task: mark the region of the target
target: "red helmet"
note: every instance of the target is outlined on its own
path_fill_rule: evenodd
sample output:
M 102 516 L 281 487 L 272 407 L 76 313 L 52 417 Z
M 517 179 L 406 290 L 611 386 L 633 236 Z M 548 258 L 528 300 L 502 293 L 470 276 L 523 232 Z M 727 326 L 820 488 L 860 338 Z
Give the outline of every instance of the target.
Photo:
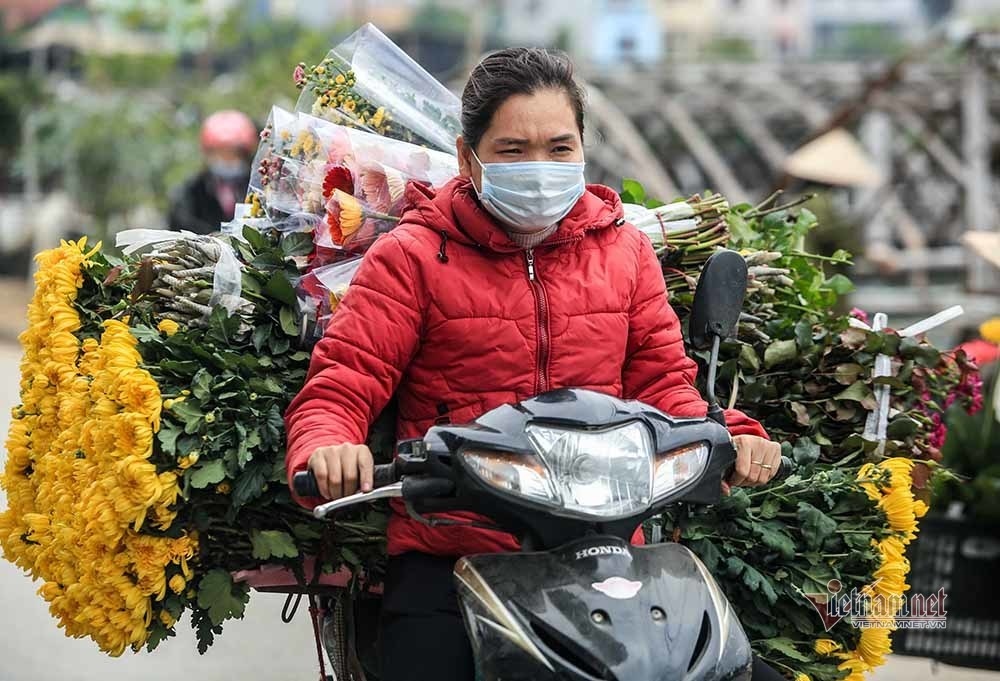
M 211 114 L 203 123 L 200 136 L 201 145 L 203 150 L 227 148 L 237 148 L 252 153 L 256 150 L 259 140 L 257 129 L 251 119 L 245 114 L 236 110 L 223 110 Z

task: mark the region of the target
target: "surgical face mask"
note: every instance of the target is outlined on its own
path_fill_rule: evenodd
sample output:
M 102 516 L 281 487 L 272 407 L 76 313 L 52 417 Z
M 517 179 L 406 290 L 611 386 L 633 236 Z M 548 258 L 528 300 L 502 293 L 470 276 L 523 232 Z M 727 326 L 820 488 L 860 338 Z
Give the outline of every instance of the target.
M 244 178 L 248 173 L 249 168 L 248 164 L 240 160 L 222 160 L 214 159 L 208 162 L 209 171 L 215 176 L 222 180 L 236 180 Z
M 527 234 L 539 232 L 562 220 L 585 193 L 584 162 L 525 162 L 483 163 L 473 151 L 473 156 L 482 168 L 482 187 L 478 191 L 479 198 L 484 208 L 513 231 Z

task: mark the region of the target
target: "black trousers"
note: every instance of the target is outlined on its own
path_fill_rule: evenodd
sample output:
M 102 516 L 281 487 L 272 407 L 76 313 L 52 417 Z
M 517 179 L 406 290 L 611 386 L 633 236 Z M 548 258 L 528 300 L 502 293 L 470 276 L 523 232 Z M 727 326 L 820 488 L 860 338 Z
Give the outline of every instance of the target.
M 459 608 L 452 577 L 455 559 L 416 553 L 409 553 L 389 558 L 385 584 L 379 640 L 380 651 L 381 681 L 474 681 L 474 666 L 472 652 Z M 755 657 L 753 662 L 752 681 L 785 681 L 782 675 Z

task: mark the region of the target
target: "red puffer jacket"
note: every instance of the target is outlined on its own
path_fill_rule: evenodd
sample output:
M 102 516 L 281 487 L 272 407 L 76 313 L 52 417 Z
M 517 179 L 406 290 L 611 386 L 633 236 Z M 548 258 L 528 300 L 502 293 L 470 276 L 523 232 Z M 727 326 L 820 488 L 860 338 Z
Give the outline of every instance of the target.
M 677 316 L 668 305 L 661 268 L 648 239 L 624 220 L 621 202 L 613 189 L 593 184 L 550 238 L 532 251 L 520 250 L 479 203 L 469 180 L 457 178 L 436 192 L 414 184 L 406 190 L 411 206 L 399 225 L 372 245 L 322 339 L 315 347 L 306 384 L 287 410 L 288 474 L 304 470 L 311 453 L 320 446 L 364 442 L 369 426 L 396 391 L 399 405 L 398 437 L 420 437 L 437 421 L 466 422 L 493 408 L 560 387 L 580 387 L 640 400 L 677 416 L 705 416 L 707 406 L 695 388 L 696 364 L 685 355 Z M 388 527 L 389 554 L 417 551 L 446 556 L 517 550 L 513 536 L 484 529 L 457 527 L 430 528 L 410 519 L 397 507 Z M 766 435 L 759 424 L 738 412 L 728 412 L 732 433 Z

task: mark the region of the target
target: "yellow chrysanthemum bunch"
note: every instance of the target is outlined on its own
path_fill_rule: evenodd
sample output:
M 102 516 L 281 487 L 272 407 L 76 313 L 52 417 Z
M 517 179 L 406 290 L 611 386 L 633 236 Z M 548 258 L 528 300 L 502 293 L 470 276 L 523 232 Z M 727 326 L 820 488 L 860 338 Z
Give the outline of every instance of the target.
M 35 294 L 28 310 L 29 328 L 20 336 L 25 355 L 21 365 L 21 404 L 14 412 L 7 443 L 8 457 L 2 480 L 9 506 L 0 516 L 0 543 L 6 557 L 43 582 L 39 590 L 68 636 L 90 636 L 108 653 L 119 656 L 127 647 L 140 648 L 148 638 L 148 628 L 168 589 L 183 589 L 197 546 L 195 537 L 182 534 L 176 539 L 140 533 L 145 523 L 165 530 L 172 524 L 179 488 L 175 471 L 159 472 L 149 460 L 163 405 L 156 381 L 140 366 L 141 358 L 127 324 L 118 320 L 105 321 L 100 339 L 78 340 L 81 322 L 73 305 L 90 255 L 85 239 L 39 254 Z
M 884 663 L 886 655 L 891 652 L 891 632 L 894 628 L 894 618 L 902 606 L 902 596 L 910 588 L 905 581 L 910 567 L 905 555 L 905 548 L 916 536 L 918 521 L 928 510 L 927 505 L 913 496 L 911 471 L 914 463 L 911 459 L 898 457 L 887 459 L 877 464 L 868 463 L 860 468 L 857 478 L 862 488 L 884 513 L 892 534 L 873 543 L 881 559 L 880 564 L 874 575 L 877 581 L 867 588 L 873 603 L 872 618 L 881 620 L 880 625 L 863 629 L 856 650 L 841 652 L 839 644 L 829 639 L 820 639 L 815 642 L 814 649 L 819 655 L 834 655 L 844 661 L 837 668 L 848 673 L 844 681 L 863 681 L 865 674 Z

